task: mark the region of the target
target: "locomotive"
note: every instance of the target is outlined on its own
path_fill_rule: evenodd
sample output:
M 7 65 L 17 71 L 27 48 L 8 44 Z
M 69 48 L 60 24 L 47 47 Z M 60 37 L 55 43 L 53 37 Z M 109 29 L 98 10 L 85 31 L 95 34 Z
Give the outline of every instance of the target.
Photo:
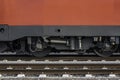
M 112 55 L 114 54 L 112 53 L 118 53 L 120 52 L 119 47 L 120 49 L 120 0 L 0 0 L 0 53 L 2 54 L 6 52 L 14 52 L 17 54 L 22 54 L 33 55 L 37 57 L 42 57 L 47 55 L 52 52 L 75 52 L 80 54 L 89 53 L 93 53 L 98 55 L 102 57 L 108 57 Z

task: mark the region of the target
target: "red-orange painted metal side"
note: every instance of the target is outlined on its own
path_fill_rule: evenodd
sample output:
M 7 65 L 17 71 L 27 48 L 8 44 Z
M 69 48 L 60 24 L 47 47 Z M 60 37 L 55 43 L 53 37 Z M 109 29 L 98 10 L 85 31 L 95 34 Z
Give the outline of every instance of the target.
M 120 0 L 0 0 L 0 24 L 18 25 L 120 25 Z

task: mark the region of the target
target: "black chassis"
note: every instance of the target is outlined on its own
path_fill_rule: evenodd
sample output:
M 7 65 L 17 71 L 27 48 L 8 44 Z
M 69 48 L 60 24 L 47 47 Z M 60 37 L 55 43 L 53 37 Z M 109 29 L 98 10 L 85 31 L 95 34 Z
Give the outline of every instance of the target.
M 112 26 L 106 25 L 108 26 L 101 26 L 103 25 L 99 26 L 95 25 L 94 26 L 84 25 L 76 26 L 72 25 L 74 26 L 70 25 L 71 26 L 67 25 L 55 25 L 51 26 L 53 25 L 47 26 L 49 25 L 45 26 L 34 25 L 21 26 L 23 25 L 17 26 L 1 25 L 0 26 L 0 41 L 12 41 L 23 37 L 32 36 L 89 36 L 87 37 L 92 36 L 120 36 L 120 26 Z

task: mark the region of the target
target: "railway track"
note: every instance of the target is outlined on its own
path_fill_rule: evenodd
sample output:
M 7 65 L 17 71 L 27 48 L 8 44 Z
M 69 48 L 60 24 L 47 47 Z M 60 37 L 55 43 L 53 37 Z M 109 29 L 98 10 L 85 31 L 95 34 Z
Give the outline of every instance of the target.
M 20 80 L 18 79 L 27 80 L 43 80 L 67 80 L 87 80 L 85 79 L 92 80 L 107 80 L 105 79 L 112 80 L 120 80 L 120 62 L 119 57 L 102 58 L 100 57 L 88 57 L 70 56 L 64 56 L 66 57 L 59 56 L 61 57 L 56 56 L 52 56 L 43 58 L 27 57 L 18 57 L 20 56 L 14 57 L 9 57 L 1 56 L 0 61 L 0 79 L 5 80 L 11 79 L 14 80 Z

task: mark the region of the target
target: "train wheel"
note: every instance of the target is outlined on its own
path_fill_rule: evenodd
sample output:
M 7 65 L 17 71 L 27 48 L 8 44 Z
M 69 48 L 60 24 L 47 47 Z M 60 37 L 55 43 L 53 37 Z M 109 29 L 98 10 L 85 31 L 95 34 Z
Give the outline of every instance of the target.
M 103 37 L 105 38 L 101 38 L 101 40 L 95 44 L 95 46 L 93 50 L 94 52 L 95 53 L 100 56 L 103 57 L 108 57 L 112 55 L 114 55 L 112 54 L 116 52 L 118 48 L 118 44 L 116 44 L 114 40 L 112 40 L 108 37 Z
M 95 53 L 100 56 L 103 57 L 108 57 L 112 55 L 113 55 L 113 53 L 117 51 L 118 47 L 118 45 L 109 45 L 109 47 L 103 46 L 100 48 L 97 47 L 93 49 L 94 53 Z
M 113 53 L 113 51 L 108 50 L 110 51 L 105 50 L 107 51 L 97 48 L 95 48 L 94 51 L 94 53 L 98 55 L 98 56 L 105 57 L 110 57 Z
M 29 53 L 36 57 L 40 57 L 39 58 L 47 56 L 51 51 L 51 48 L 46 48 L 40 51 L 32 52 Z
M 0 44 L 0 52 L 4 52 L 4 51 L 8 49 L 6 48 L 8 48 L 6 43 L 2 42 Z
M 36 57 L 41 57 L 39 58 L 47 56 L 51 51 L 52 48 L 47 45 L 47 43 L 42 39 L 44 38 L 39 37 L 33 38 L 29 37 L 28 40 L 28 49 L 29 53 Z

